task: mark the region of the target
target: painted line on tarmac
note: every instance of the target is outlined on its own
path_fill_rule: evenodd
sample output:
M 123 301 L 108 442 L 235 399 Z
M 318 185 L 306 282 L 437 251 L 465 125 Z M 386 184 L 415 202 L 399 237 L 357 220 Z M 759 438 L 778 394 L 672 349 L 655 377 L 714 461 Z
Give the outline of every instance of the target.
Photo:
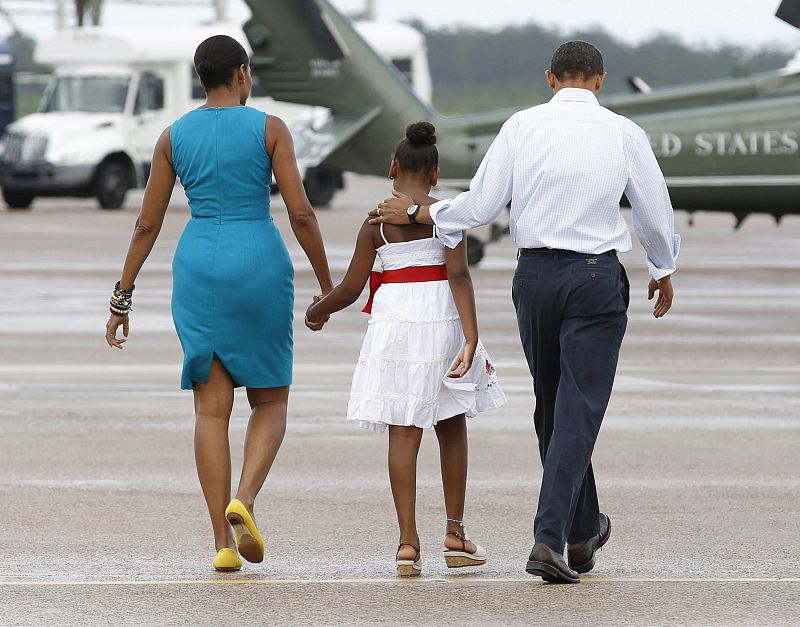
M 129 364 L 123 365 L 101 364 L 38 364 L 0 365 L 0 375 L 7 374 L 62 374 L 66 373 L 81 374 L 95 373 L 115 375 L 128 374 L 162 374 L 180 371 L 180 363 L 170 364 Z M 706 367 L 689 366 L 671 367 L 647 366 L 620 366 L 616 372 L 622 375 L 639 373 L 668 374 L 738 373 L 745 374 L 785 374 L 800 373 L 800 366 L 722 366 L 710 365 Z M 335 372 L 352 373 L 355 364 L 305 363 L 296 363 L 293 368 L 295 373 L 326 373 Z M 523 362 L 499 362 L 495 364 L 501 370 L 518 370 L 528 374 L 528 366 Z
M 32 581 L 0 581 L 0 587 L 79 587 L 102 586 L 175 586 L 198 585 L 212 586 L 221 585 L 320 585 L 343 584 L 394 584 L 399 583 L 415 585 L 426 584 L 454 584 L 458 583 L 479 584 L 524 583 L 543 583 L 537 578 L 475 578 L 467 576 L 458 578 L 421 578 L 415 579 L 387 578 L 297 579 L 235 579 L 155 580 L 110 580 Z M 780 578 L 715 577 L 677 578 L 588 578 L 582 579 L 580 583 L 597 584 L 684 584 L 714 583 L 727 584 L 758 583 L 781 583 L 800 584 L 800 577 Z

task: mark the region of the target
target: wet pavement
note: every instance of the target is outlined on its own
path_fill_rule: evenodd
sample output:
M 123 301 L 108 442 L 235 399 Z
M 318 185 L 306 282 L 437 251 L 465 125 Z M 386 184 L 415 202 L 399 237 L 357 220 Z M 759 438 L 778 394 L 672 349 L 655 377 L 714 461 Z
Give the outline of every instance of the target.
M 490 551 L 487 566 L 470 573 L 448 571 L 439 554 L 444 521 L 435 437 L 425 436 L 421 453 L 417 504 L 425 573 L 419 581 L 398 581 L 392 565 L 397 533 L 385 465 L 386 438 L 344 424 L 349 381 L 367 321 L 359 305 L 337 315 L 320 335 L 305 330 L 301 314 L 315 292 L 313 277 L 289 229 L 282 203 L 274 198 L 275 214 L 297 266 L 296 358 L 287 438 L 255 510 L 267 541 L 267 560 L 229 575 L 212 572 L 213 542 L 193 464 L 191 393 L 179 391 L 181 355 L 169 313 L 170 258 L 188 213 L 177 190 L 161 236 L 138 282 L 130 341 L 123 352 L 108 350 L 103 339 L 108 294 L 119 273 L 141 194 L 132 194 L 123 212 L 101 212 L 91 200 L 38 200 L 30 212 L 0 213 L 0 624 L 209 624 L 223 621 L 272 624 L 427 623 L 434 624 L 797 624 L 800 608 L 800 217 L 787 217 L 779 228 L 767 217 L 752 217 L 736 232 L 730 215 L 699 214 L 693 229 L 679 211 L 676 221 L 684 240 L 673 313 L 654 321 L 645 297 L 646 273 L 640 248 L 623 257 L 632 282 L 632 307 L 615 390 L 594 457 L 602 507 L 613 519 L 614 535 L 580 586 L 550 586 L 524 573 L 541 470 L 531 422 L 533 399 L 509 297 L 515 250 L 508 240 L 493 245 L 474 273 L 482 338 L 495 359 L 509 404 L 470 422 L 470 473 L 466 518 L 469 534 Z M 343 275 L 363 213 L 387 192 L 383 180 L 353 177 L 331 210 L 318 212 L 335 277 Z M 246 398 L 239 394 L 230 430 L 235 472 L 239 466 L 247 414 Z

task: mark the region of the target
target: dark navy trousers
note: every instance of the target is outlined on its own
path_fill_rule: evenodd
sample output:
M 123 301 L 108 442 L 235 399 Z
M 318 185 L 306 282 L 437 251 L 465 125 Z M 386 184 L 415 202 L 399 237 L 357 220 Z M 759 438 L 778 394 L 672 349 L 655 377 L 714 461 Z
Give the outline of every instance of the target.
M 543 475 L 535 524 L 535 539 L 562 554 L 566 543 L 578 543 L 599 533 L 599 508 L 591 457 L 612 389 L 621 343 L 626 329 L 629 288 L 627 276 L 614 251 L 598 255 L 589 255 L 566 251 L 521 252 L 512 290 L 522 344 L 533 379 L 536 400 L 534 420 L 543 468 Z

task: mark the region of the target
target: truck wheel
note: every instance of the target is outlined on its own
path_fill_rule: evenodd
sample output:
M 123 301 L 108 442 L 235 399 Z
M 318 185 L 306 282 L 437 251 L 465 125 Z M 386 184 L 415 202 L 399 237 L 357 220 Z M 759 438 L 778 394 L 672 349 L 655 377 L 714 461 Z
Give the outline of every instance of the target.
M 469 235 L 467 237 L 467 257 L 469 265 L 475 265 L 483 259 L 485 252 L 485 244 L 479 239 L 473 236 Z
M 325 207 L 329 205 L 334 195 L 337 188 L 337 176 L 335 172 L 321 167 L 314 167 L 307 170 L 305 178 L 303 182 L 308 199 L 312 206 L 317 207 Z
M 124 164 L 118 161 L 108 161 L 101 165 L 95 177 L 95 194 L 102 209 L 119 209 L 123 204 L 129 187 L 128 183 L 129 175 L 127 168 Z
M 9 210 L 16 210 L 29 209 L 31 206 L 35 196 L 31 193 L 6 189 L 2 189 L 2 196 Z

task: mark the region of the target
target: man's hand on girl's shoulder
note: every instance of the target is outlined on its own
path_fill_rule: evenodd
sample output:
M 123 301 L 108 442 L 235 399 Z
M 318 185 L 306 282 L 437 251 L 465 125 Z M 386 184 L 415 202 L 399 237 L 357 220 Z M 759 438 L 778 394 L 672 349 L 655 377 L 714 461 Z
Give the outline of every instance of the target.
M 393 197 L 386 199 L 382 202 L 374 209 L 369 211 L 370 223 L 375 224 L 383 223 L 399 225 L 409 225 L 410 221 L 407 214 L 408 207 L 415 204 L 414 199 L 410 196 L 393 190 Z

